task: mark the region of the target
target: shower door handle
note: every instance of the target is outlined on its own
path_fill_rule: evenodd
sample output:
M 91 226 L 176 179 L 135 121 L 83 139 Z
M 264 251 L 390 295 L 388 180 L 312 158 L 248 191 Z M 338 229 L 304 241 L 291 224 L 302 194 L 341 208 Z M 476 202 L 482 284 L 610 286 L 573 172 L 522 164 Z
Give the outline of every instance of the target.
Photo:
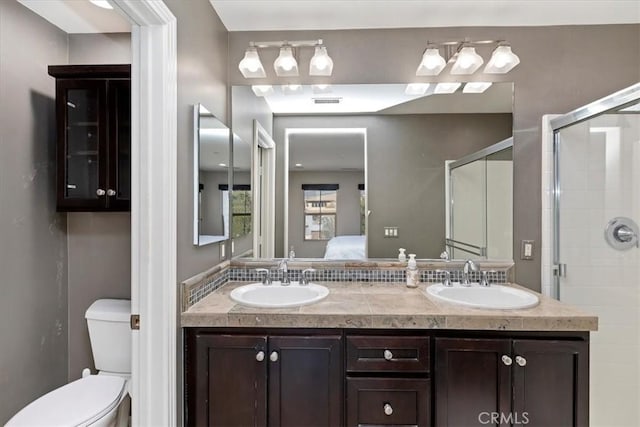
M 554 264 L 553 269 L 553 275 L 557 277 L 566 277 L 566 264 L 565 264 L 559 263 L 561 264 Z

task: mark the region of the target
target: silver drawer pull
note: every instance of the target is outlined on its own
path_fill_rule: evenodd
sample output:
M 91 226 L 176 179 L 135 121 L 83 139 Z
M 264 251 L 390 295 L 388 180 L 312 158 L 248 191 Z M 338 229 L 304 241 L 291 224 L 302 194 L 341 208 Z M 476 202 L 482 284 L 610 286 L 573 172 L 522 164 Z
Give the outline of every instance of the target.
M 384 359 L 388 361 L 392 360 L 393 358 L 393 354 L 392 352 L 388 350 L 384 350 Z
M 516 356 L 515 360 L 516 362 L 519 366 L 523 367 L 525 366 L 527 362 L 525 358 L 520 356 Z
M 116 195 L 116 191 L 112 189 L 108 189 L 107 191 L 107 195 L 111 197 Z
M 105 190 L 99 188 L 99 189 L 96 190 L 96 195 L 99 196 L 104 196 L 106 194 Z
M 270 359 L 272 362 L 276 362 L 278 359 L 278 353 L 275 351 L 273 351 L 270 355 Z
M 385 415 L 390 416 L 393 414 L 393 410 L 392 406 L 388 403 L 385 403 L 384 406 L 384 411 Z
M 503 363 L 507 366 L 513 365 L 512 364 L 512 358 L 506 355 L 503 355 L 502 358 L 501 357 Z
M 256 360 L 260 362 L 264 361 L 265 355 L 264 351 L 259 351 L 256 355 Z

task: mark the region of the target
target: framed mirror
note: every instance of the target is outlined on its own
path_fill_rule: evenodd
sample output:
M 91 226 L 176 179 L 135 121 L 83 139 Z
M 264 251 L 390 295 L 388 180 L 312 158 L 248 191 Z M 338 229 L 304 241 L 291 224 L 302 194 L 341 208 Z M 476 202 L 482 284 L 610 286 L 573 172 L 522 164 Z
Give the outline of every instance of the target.
M 194 131 L 193 154 L 194 162 L 193 193 L 194 209 L 193 226 L 193 245 L 201 246 L 229 239 L 230 220 L 229 215 L 230 209 L 229 204 L 230 198 L 228 189 L 229 179 L 230 149 L 230 130 L 205 107 L 201 104 L 195 104 L 193 111 L 193 127 Z
M 458 160 L 512 136 L 513 83 L 494 83 L 483 93 L 465 93 L 463 87 L 453 94 L 436 94 L 432 85 L 424 94 L 406 94 L 407 84 L 376 84 L 317 86 L 302 86 L 294 93 L 281 86 L 275 86 L 264 96 L 254 95 L 248 86 L 234 86 L 232 90 L 232 110 L 242 112 L 241 121 L 233 115 L 234 127 L 259 115 L 262 123 L 268 116 L 277 150 L 275 180 L 274 257 L 287 257 L 293 244 L 295 257 L 324 258 L 329 240 L 324 240 L 313 252 L 301 251 L 291 241 L 292 232 L 303 235 L 305 220 L 304 203 L 292 199 L 293 192 L 303 196 L 302 182 L 294 183 L 290 176 L 295 165 L 287 139 L 302 129 L 357 128 L 366 130 L 365 178 L 362 208 L 353 212 L 353 219 L 363 217 L 365 256 L 371 259 L 396 258 L 400 247 L 422 259 L 437 259 L 446 246 L 448 224 L 446 219 L 445 162 Z M 324 135 L 310 145 L 324 154 L 330 154 L 335 166 L 347 155 L 330 135 Z M 338 200 L 347 188 L 340 185 L 336 196 L 337 204 L 335 237 L 340 237 L 340 211 L 345 205 Z M 324 179 L 322 184 L 337 184 Z M 359 234 L 353 230 L 348 235 Z

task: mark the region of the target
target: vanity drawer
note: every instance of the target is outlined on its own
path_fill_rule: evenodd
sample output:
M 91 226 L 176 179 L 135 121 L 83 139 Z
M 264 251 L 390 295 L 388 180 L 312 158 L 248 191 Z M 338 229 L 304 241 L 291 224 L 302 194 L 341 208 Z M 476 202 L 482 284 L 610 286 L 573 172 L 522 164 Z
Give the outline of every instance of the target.
M 347 371 L 354 372 L 402 372 L 425 373 L 429 371 L 429 337 L 370 336 L 348 336 L 346 341 L 347 347 Z
M 347 426 L 380 425 L 426 426 L 430 425 L 430 380 L 426 379 L 347 378 Z

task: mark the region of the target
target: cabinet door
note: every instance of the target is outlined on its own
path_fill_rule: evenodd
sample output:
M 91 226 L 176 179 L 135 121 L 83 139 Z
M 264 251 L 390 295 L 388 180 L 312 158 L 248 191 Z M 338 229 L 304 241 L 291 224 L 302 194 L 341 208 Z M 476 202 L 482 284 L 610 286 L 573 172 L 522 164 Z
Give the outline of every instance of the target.
M 588 414 L 589 377 L 588 354 L 588 343 L 583 341 L 529 340 L 514 340 L 513 345 L 514 362 L 513 367 L 513 391 L 514 415 L 518 415 L 522 420 L 522 425 L 535 426 L 585 426 L 589 425 Z
M 187 407 L 186 424 L 190 426 L 243 426 L 266 426 L 266 390 L 267 368 L 266 346 L 267 340 L 265 336 L 247 336 L 213 335 L 195 335 L 195 345 L 188 341 L 188 348 L 195 348 L 195 354 L 187 358 L 188 367 L 187 376 Z
M 108 85 L 109 144 L 109 154 L 107 200 L 107 206 L 109 210 L 129 210 L 131 194 L 131 93 L 129 80 L 109 80 Z
M 321 336 L 299 337 L 274 336 L 269 338 L 269 426 L 290 426 L 294 427 L 307 426 L 343 426 L 343 362 L 340 336 Z
M 105 205 L 107 161 L 107 137 L 106 82 L 102 80 L 57 80 L 56 89 L 58 140 L 57 145 L 58 167 L 57 198 L 58 210 L 103 209 Z
M 511 410 L 510 397 L 511 374 L 510 367 L 503 360 L 503 356 L 510 356 L 510 339 L 453 339 L 437 338 L 435 359 L 435 426 L 475 426 L 498 425 L 490 423 L 492 414 L 509 414 Z M 505 359 L 508 364 L 510 359 Z

